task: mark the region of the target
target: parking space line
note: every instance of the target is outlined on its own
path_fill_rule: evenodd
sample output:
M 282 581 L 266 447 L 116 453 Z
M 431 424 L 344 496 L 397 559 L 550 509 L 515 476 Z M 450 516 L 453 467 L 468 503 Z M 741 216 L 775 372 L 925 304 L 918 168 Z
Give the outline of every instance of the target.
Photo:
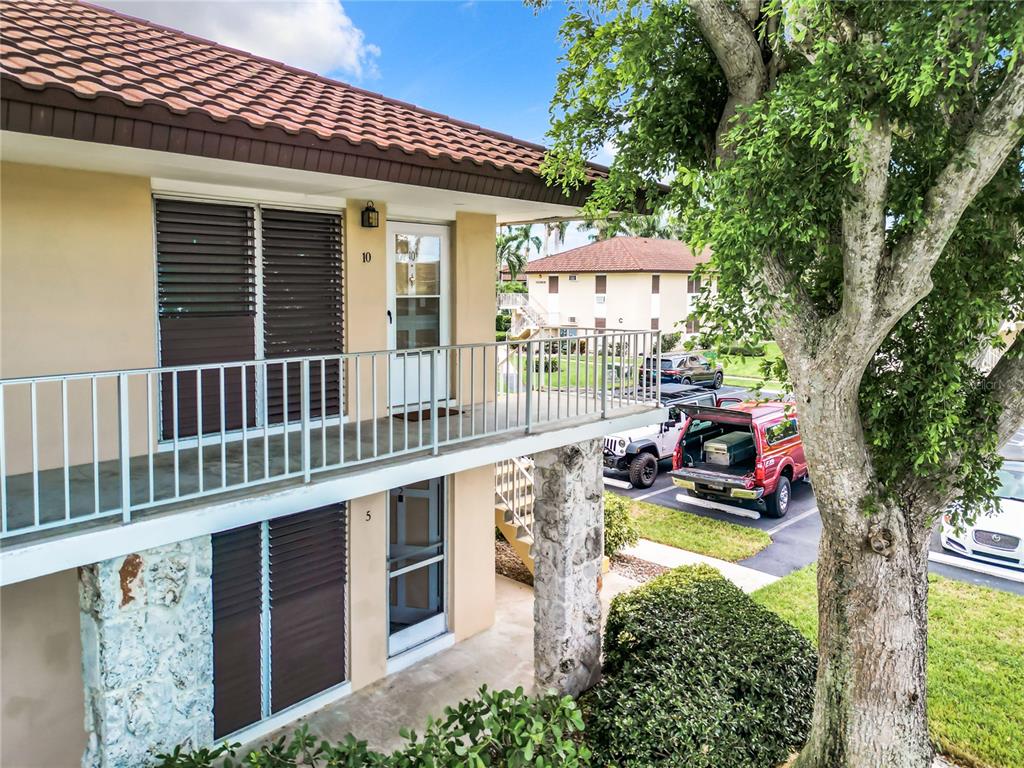
M 766 531 L 769 535 L 773 535 L 782 530 L 818 512 L 818 508 L 815 506 L 800 514 L 788 519 L 784 522 Z
M 949 554 L 934 552 L 929 552 L 928 557 L 929 561 L 1014 582 L 1024 583 L 1024 573 L 1004 568 L 994 564 L 990 564 L 972 560 Z
M 676 490 L 675 485 L 670 485 L 657 490 L 648 492 L 632 498 L 637 501 L 641 501 L 663 493 Z
M 729 505 L 709 500 L 682 494 L 681 493 L 676 495 L 676 500 L 680 503 L 693 505 L 721 511 L 738 516 L 744 517 L 755 520 L 761 519 L 761 515 L 758 511 Z
M 619 480 L 614 478 L 604 477 L 604 484 L 614 487 L 627 490 L 634 488 L 630 482 Z

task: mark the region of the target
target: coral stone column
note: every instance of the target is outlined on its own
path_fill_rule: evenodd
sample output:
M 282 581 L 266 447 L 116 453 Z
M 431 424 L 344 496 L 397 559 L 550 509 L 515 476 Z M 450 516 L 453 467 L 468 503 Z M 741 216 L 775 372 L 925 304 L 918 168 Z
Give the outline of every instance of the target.
M 208 535 L 89 565 L 79 569 L 86 721 L 89 740 L 82 768 L 141 768 L 155 763 L 158 752 L 170 752 L 179 743 L 190 749 L 213 743 L 213 699 L 212 547 Z
M 601 629 L 601 607 L 599 593 L 603 547 L 603 491 L 600 440 L 592 440 L 535 454 L 534 483 L 534 623 L 535 685 L 538 693 L 553 689 L 564 694 L 577 695 L 595 683 L 600 675 Z

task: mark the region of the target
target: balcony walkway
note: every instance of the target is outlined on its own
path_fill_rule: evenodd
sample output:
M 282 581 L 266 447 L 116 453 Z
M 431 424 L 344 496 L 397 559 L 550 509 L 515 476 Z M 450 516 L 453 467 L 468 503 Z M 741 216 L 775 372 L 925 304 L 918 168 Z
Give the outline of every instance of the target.
M 367 742 L 371 748 L 384 751 L 393 750 L 405 743 L 398 731 L 404 727 L 415 730 L 421 737 L 428 717 L 442 715 L 443 708 L 475 695 L 480 686 L 485 684 L 492 690 L 523 688 L 529 693 L 533 693 L 533 593 L 531 588 L 499 575 L 496 579 L 496 621 L 491 628 L 429 658 L 372 684 L 268 736 L 263 743 L 291 733 L 297 725 L 307 724 L 314 735 L 338 742 L 350 733 Z M 602 602 L 606 614 L 612 596 L 636 587 L 637 583 L 610 571 L 604 578 Z M 246 746 L 254 749 L 258 743 Z
M 129 471 L 132 522 L 202 503 L 238 497 L 305 482 L 302 431 L 269 430 L 265 436 L 263 427 L 248 429 L 244 441 L 240 432 L 211 442 L 207 435 L 201 453 L 194 440 L 180 442 L 177 452 L 164 442 L 157 451 L 131 457 Z M 395 416 L 309 428 L 309 469 L 311 481 L 365 472 L 391 461 L 411 462 L 435 453 L 448 455 L 527 434 L 526 394 L 512 394 L 495 402 L 452 410 L 434 419 L 411 420 Z M 77 531 L 121 524 L 121 463 L 117 460 L 72 465 L 66 475 L 62 468 L 41 470 L 35 483 L 31 471 L 6 477 L 6 513 L 2 549 L 73 529 Z M 532 394 L 531 435 L 596 423 L 601 419 L 601 399 L 597 393 L 553 391 Z M 656 420 L 657 409 L 651 404 L 631 401 L 613 394 L 606 399 L 608 420 L 647 415 Z

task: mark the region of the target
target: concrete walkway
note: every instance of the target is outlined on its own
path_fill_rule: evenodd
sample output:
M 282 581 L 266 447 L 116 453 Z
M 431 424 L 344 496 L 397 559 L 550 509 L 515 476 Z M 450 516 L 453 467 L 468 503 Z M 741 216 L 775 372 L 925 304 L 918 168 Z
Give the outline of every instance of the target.
M 778 577 L 743 566 L 658 543 L 641 538 L 637 545 L 624 549 L 622 553 L 670 568 L 674 568 L 686 565 L 706 564 L 716 569 L 727 579 L 731 581 L 748 594 L 778 580 Z
M 532 588 L 496 574 L 496 621 L 492 627 L 429 658 L 357 691 L 351 695 L 291 724 L 261 741 L 269 742 L 305 723 L 314 735 L 338 742 L 350 732 L 376 750 L 389 751 L 405 743 L 398 731 L 405 726 L 422 735 L 428 716 L 439 717 L 444 708 L 475 695 L 483 683 L 492 689 L 514 689 L 521 685 L 528 693 L 533 691 L 533 593 Z M 637 583 L 614 573 L 604 575 L 602 602 L 606 615 L 609 602 L 614 595 L 636 587 Z

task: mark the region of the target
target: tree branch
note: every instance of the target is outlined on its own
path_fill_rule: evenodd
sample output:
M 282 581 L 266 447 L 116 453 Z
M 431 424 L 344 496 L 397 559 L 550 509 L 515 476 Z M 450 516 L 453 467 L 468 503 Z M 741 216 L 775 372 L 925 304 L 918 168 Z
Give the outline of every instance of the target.
M 925 197 L 924 217 L 916 231 L 896 246 L 892 255 L 891 278 L 878 318 L 890 327 L 932 289 L 931 272 L 965 210 L 1003 164 L 1024 135 L 1024 64 L 1019 63 L 1008 73 L 996 93 L 967 136 L 963 146 L 939 175 Z
M 843 259 L 843 288 L 841 314 L 843 329 L 852 334 L 859 334 L 873 323 L 880 288 L 877 279 L 878 267 L 885 252 L 885 220 L 892 141 L 890 124 L 884 114 L 867 125 L 862 119 L 853 119 L 851 126 L 851 153 L 860 169 L 843 204 L 842 223 Z
M 732 157 L 732 151 L 725 146 L 724 138 L 739 107 L 752 104 L 760 98 L 767 85 L 767 72 L 762 57 L 760 47 L 751 25 L 741 12 L 734 11 L 725 0 L 690 0 L 690 4 L 705 39 L 709 42 L 726 79 L 729 95 L 716 131 L 716 157 Z
M 1002 407 L 996 427 L 998 443 L 1002 447 L 1024 424 L 1024 332 L 1020 332 L 1013 343 L 1000 359 L 987 378 L 992 396 Z

